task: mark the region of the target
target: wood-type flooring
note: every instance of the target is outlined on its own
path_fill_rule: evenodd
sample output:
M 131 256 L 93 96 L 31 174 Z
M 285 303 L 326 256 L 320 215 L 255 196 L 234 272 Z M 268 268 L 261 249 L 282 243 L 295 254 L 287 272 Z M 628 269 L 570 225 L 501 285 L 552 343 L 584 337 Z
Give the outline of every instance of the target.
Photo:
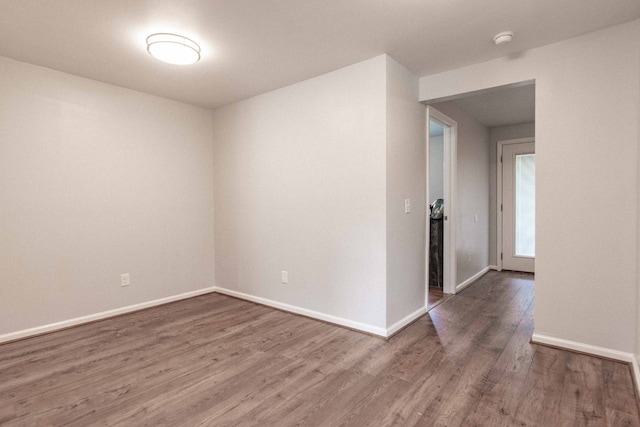
M 533 275 L 489 272 L 466 290 L 439 305 L 389 340 L 382 339 L 218 294 L 207 295 L 0 346 L 0 426 L 471 426 L 640 426 L 640 421 L 629 365 L 529 343 L 533 327 Z
M 427 304 L 427 309 L 428 311 L 434 308 L 453 296 L 449 294 L 445 294 L 441 288 L 436 288 L 428 287 Z

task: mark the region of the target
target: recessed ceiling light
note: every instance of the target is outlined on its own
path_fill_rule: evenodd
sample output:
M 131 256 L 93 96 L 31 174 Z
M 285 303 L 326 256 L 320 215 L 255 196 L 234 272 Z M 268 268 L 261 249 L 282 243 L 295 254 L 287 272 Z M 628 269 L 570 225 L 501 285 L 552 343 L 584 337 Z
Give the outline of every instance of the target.
M 506 31 L 504 32 L 498 33 L 498 34 L 494 36 L 493 40 L 496 45 L 502 45 L 507 44 L 511 42 L 515 34 L 511 31 Z
M 186 65 L 195 63 L 200 60 L 200 46 L 192 40 L 179 35 L 167 33 L 157 33 L 148 36 L 146 40 L 147 46 L 147 50 L 151 55 L 160 60 L 168 63 L 180 65 Z

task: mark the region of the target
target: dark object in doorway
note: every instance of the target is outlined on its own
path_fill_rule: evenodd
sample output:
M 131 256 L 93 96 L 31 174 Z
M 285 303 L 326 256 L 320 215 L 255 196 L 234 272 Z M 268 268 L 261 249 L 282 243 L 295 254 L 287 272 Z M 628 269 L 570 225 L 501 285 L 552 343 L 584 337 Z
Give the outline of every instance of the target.
M 443 199 L 438 199 L 430 205 L 430 239 L 429 250 L 430 254 L 429 259 L 429 287 L 443 288 L 443 236 L 444 232 L 443 225 L 444 221 L 443 219 L 444 203 Z

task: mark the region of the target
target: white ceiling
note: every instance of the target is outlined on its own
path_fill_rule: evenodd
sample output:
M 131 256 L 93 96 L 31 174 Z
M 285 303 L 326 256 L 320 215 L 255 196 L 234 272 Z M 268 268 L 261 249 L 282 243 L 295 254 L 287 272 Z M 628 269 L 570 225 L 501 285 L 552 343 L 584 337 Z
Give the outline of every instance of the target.
M 388 54 L 420 76 L 468 65 L 551 43 L 640 17 L 640 1 L 636 0 L 326 0 L 103 0 L 1 0 L 0 5 L 0 55 L 26 62 L 205 107 L 213 108 L 313 77 L 384 53 Z M 202 47 L 203 61 L 183 68 L 162 63 L 146 54 L 145 37 L 153 32 L 173 32 L 195 39 Z M 511 29 L 516 33 L 515 42 L 498 48 L 492 44 L 493 34 Z
M 513 87 L 502 87 L 476 94 L 467 95 L 452 101 L 460 108 L 465 111 L 479 122 L 487 127 L 492 127 L 512 125 L 531 122 L 535 122 L 535 84 L 530 84 L 525 86 Z

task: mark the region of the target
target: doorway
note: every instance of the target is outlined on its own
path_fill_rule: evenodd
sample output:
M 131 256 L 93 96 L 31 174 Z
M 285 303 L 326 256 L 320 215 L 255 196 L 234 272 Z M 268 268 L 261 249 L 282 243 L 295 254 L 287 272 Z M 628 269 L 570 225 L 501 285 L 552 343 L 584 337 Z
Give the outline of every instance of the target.
M 455 294 L 455 273 L 456 269 L 455 250 L 456 164 L 456 144 L 457 122 L 428 105 L 427 110 L 427 184 L 426 237 L 426 275 L 426 297 L 425 306 L 429 309 L 444 301 L 446 294 Z
M 508 270 L 534 273 L 535 267 L 535 147 L 533 138 L 516 139 L 498 142 L 498 154 L 500 161 L 498 165 L 498 201 L 500 205 L 498 209 L 498 252 L 498 268 Z

